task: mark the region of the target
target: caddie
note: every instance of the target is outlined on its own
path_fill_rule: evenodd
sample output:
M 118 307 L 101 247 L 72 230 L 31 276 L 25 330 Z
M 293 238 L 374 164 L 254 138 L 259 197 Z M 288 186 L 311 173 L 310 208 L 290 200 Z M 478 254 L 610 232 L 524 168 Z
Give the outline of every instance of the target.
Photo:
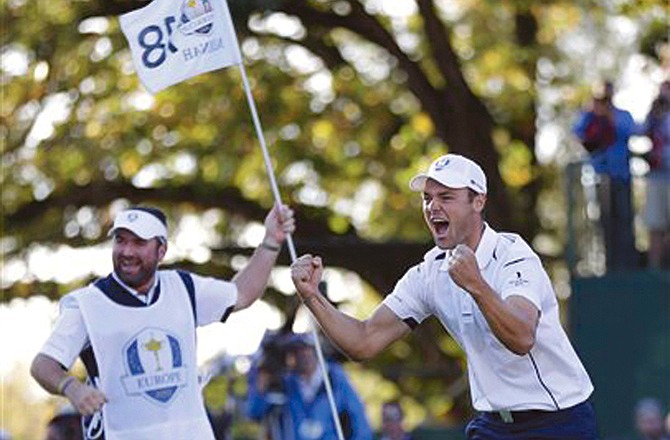
M 248 307 L 262 295 L 284 239 L 295 230 L 293 211 L 284 205 L 276 204 L 265 217 L 265 237 L 245 266 L 230 282 L 177 270 L 157 270 L 167 251 L 168 228 L 165 213 L 154 207 L 134 207 L 118 213 L 111 229 L 113 273 L 63 297 L 60 303 L 60 315 L 50 336 L 31 364 L 31 374 L 46 391 L 65 396 L 90 423 L 85 427 L 87 438 L 103 438 L 111 440 L 169 439 L 213 440 L 214 436 L 206 415 L 196 364 L 196 327 L 215 322 L 225 322 L 231 313 Z M 67 373 L 78 356 L 82 358 L 88 374 L 86 384 Z

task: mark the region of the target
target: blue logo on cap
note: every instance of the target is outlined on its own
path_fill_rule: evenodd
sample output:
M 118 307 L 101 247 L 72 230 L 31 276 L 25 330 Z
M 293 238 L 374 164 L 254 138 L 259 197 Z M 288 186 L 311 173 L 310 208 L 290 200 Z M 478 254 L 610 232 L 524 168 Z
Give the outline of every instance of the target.
M 450 160 L 449 158 L 443 158 L 441 159 L 435 163 L 435 170 L 438 171 L 439 171 L 444 168 L 449 164 Z
M 470 179 L 470 184 L 475 186 L 482 191 L 484 191 L 484 189 L 482 185 L 478 182 L 477 183 L 474 179 Z

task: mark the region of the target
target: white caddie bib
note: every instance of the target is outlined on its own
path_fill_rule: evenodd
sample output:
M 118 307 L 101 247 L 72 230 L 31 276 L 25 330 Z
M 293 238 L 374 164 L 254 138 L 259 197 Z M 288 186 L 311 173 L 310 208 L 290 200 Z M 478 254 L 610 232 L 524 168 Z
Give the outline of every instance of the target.
M 154 304 L 144 307 L 132 307 L 115 303 L 94 285 L 75 294 L 81 310 L 95 356 L 99 372 L 99 387 L 108 400 L 103 409 L 103 421 L 106 440 L 137 440 L 176 439 L 210 440 L 214 438 L 205 410 L 197 375 L 194 315 L 186 288 L 176 271 L 160 271 L 161 294 Z

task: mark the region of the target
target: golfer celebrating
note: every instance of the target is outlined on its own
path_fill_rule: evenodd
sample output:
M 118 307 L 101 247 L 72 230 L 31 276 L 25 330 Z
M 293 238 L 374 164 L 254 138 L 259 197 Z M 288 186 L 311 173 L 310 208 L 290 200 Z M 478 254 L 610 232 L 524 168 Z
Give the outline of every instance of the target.
M 299 295 L 332 341 L 354 359 L 362 360 L 372 357 L 409 332 L 430 315 L 434 315 L 466 352 L 473 407 L 479 413 L 466 427 L 468 439 L 597 439 L 594 411 L 588 399 L 594 387 L 560 324 L 558 304 L 549 279 L 539 258 L 522 238 L 515 234 L 495 232 L 483 219 L 487 188 L 485 174 L 476 163 L 460 155 L 448 154 L 434 161 L 427 172 L 415 176 L 410 182 L 410 189 L 422 193 L 424 218 L 437 246 L 425 254 L 423 261 L 408 270 L 395 287 L 367 320 L 360 321 L 337 310 L 319 292 L 317 286 L 323 271 L 321 258 L 309 255 L 301 256 L 292 266 L 292 277 Z

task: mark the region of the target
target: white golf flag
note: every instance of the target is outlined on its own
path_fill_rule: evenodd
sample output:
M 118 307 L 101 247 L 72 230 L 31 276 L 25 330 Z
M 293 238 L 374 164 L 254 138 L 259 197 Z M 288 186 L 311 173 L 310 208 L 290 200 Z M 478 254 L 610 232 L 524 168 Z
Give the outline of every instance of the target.
M 149 92 L 154 93 L 191 77 L 210 71 L 241 63 L 242 59 L 226 0 L 154 0 L 146 6 L 120 16 L 121 29 L 129 42 L 135 68 L 141 81 Z

